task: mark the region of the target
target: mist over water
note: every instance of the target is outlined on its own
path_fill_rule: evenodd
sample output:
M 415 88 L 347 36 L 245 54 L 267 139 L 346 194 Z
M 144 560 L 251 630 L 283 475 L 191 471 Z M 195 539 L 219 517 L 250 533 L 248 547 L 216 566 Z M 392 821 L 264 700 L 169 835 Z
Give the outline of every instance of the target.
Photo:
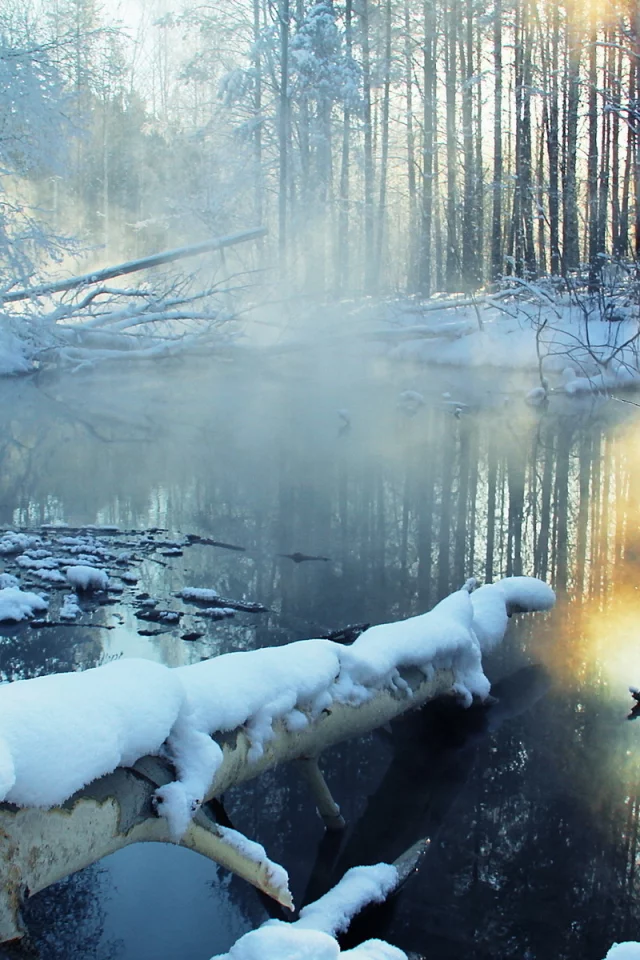
M 194 533 L 245 548 L 243 552 L 198 545 L 163 564 L 144 561 L 138 588 L 167 599 L 183 585 L 214 587 L 222 595 L 260 601 L 272 612 L 208 624 L 203 639 L 189 644 L 169 629 L 158 637 L 140 637 L 139 623 L 125 605 L 105 608 L 92 619 L 116 630 L 10 628 L 0 632 L 0 669 L 26 674 L 95 663 L 105 656 L 142 654 L 175 665 L 230 650 L 288 642 L 359 622 L 382 622 L 423 612 L 472 574 L 483 580 L 518 573 L 538 575 L 558 587 L 559 605 L 549 616 L 515 617 L 506 640 L 486 665 L 499 699 L 495 706 L 454 716 L 435 709 L 383 733 L 337 747 L 323 758 L 327 779 L 350 825 L 340 849 L 331 846 L 295 768 L 281 768 L 224 798 L 233 823 L 289 869 L 296 904 L 320 893 L 353 863 L 392 858 L 421 836 L 433 837 L 425 866 L 392 906 L 365 919 L 366 933 L 437 959 L 506 957 L 602 959 L 613 940 L 638 937 L 638 772 L 636 724 L 628 723 L 628 683 L 638 683 L 636 579 L 640 457 L 634 408 L 611 402 L 533 411 L 488 374 L 460 384 L 455 374 L 370 360 L 346 347 L 230 362 L 173 361 L 157 366 L 101 370 L 61 381 L 49 377 L 0 383 L 2 409 L 10 411 L 0 428 L 0 525 L 33 528 L 51 522 L 115 524 L 124 529 L 166 528 L 169 535 Z M 35 897 L 25 913 L 46 960 L 53 957 L 206 960 L 267 916 L 254 891 L 183 850 L 133 847 Z M 283 555 L 297 552 L 330 559 L 296 563 Z

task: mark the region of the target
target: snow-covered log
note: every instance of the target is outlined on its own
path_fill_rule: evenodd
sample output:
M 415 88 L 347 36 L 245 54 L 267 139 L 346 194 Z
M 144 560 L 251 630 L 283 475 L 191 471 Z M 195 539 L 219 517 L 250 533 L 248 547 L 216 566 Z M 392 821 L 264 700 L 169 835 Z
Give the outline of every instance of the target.
M 20 920 L 20 903 L 25 894 L 31 895 L 119 849 L 137 842 L 172 842 L 172 834 L 167 820 L 154 814 L 153 800 L 156 789 L 175 780 L 173 768 L 168 762 L 156 757 L 144 757 L 129 769 L 121 768 L 81 790 L 61 806 L 48 810 L 0 804 L 0 862 L 2 866 L 2 885 L 0 889 L 0 943 L 23 936 L 24 930 Z M 357 707 L 339 703 L 304 730 L 288 731 L 282 723 L 276 725 L 276 734 L 260 758 L 248 763 L 251 742 L 245 730 L 237 730 L 222 743 L 223 759 L 206 799 L 222 795 L 231 786 L 238 785 L 283 762 L 317 756 L 323 750 L 346 739 L 366 733 L 437 696 L 451 693 L 454 672 L 442 669 L 427 679 L 415 669 L 405 675 L 413 695 L 386 690 Z M 283 904 L 292 905 L 285 885 L 274 883 L 269 861 L 252 859 L 225 839 L 204 803 L 179 843 L 221 864 Z
M 466 704 L 489 695 L 489 683 L 482 670 L 481 654 L 503 638 L 510 613 L 549 609 L 554 603 L 553 590 L 534 578 L 514 577 L 475 590 L 475 580 L 443 600 L 430 613 L 367 629 L 348 647 L 326 640 L 301 641 L 280 647 L 226 655 L 191 666 L 172 669 L 148 661 L 124 660 L 81 673 L 63 674 L 0 685 L 0 800 L 0 862 L 3 866 L 0 893 L 0 943 L 22 936 L 19 908 L 21 899 L 129 844 L 143 841 L 178 842 L 225 866 L 283 904 L 292 906 L 285 870 L 270 861 L 262 847 L 216 824 L 207 801 L 285 761 L 300 761 L 321 814 L 329 827 L 340 827 L 340 814 L 316 763 L 325 748 L 370 731 L 440 695 L 453 694 Z

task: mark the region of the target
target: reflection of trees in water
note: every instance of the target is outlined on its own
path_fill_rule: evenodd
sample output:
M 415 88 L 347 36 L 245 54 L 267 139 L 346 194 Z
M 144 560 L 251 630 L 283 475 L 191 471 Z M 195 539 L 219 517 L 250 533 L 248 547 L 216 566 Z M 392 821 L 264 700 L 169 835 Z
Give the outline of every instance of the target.
M 31 937 L 39 952 L 39 960 L 110 960 L 120 954 L 121 946 L 117 940 L 103 942 L 104 934 L 105 913 L 102 903 L 106 894 L 102 880 L 103 870 L 98 866 L 92 866 L 65 879 L 27 900 L 23 914 Z
M 529 957 L 544 960 L 549 957 L 600 960 L 613 941 L 636 937 L 640 915 L 637 836 L 638 828 L 637 780 L 631 799 L 614 797 L 601 787 L 600 755 L 611 747 L 606 737 L 599 744 L 596 736 L 575 750 L 574 762 L 560 772 L 544 748 L 545 736 L 558 738 L 561 704 L 553 712 L 553 728 L 542 733 L 542 747 L 515 723 L 495 753 L 485 750 L 468 787 L 473 799 L 468 802 L 464 815 L 448 826 L 430 864 L 420 894 L 420 906 L 429 918 L 422 945 L 448 940 L 448 932 L 437 924 L 439 908 L 455 916 L 455 935 L 472 944 L 471 956 Z M 428 955 L 450 956 L 443 947 L 441 952 Z M 409 905 L 409 917 L 418 904 Z
M 11 681 L 95 666 L 101 655 L 101 644 L 95 635 L 83 634 L 81 629 L 57 628 L 44 628 L 36 631 L 24 623 L 10 629 L 5 628 L 4 635 L 0 633 L 0 680 L 7 680 Z

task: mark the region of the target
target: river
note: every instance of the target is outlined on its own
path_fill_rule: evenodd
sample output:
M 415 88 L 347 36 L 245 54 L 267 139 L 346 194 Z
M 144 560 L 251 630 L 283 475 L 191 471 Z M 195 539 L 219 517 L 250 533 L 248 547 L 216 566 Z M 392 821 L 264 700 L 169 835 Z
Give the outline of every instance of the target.
M 321 893 L 352 864 L 393 858 L 421 836 L 432 840 L 422 869 L 389 905 L 364 917 L 358 933 L 382 938 L 430 959 L 601 960 L 613 941 L 640 938 L 640 724 L 628 723 L 630 682 L 640 685 L 639 598 L 640 427 L 635 406 L 612 400 L 552 400 L 546 408 L 531 409 L 497 374 L 388 368 L 383 360 L 328 364 L 311 358 L 239 365 L 193 361 L 0 382 L 0 524 L 4 529 L 62 522 L 191 533 L 245 548 L 239 551 L 199 544 L 167 563 L 143 562 L 139 586 L 155 596 L 170 596 L 183 585 L 215 587 L 222 595 L 258 600 L 272 612 L 208 624 L 202 640 L 183 642 L 178 631 L 143 637 L 131 609 L 96 613 L 95 627 L 40 630 L 23 627 L 0 631 L 0 671 L 12 677 L 93 664 L 111 656 L 146 656 L 175 665 L 226 652 L 323 634 L 348 624 L 394 620 L 424 611 L 472 575 L 484 580 L 520 573 L 539 576 L 556 587 L 559 602 L 552 614 L 513 618 L 505 641 L 486 663 L 498 703 L 465 712 L 440 704 L 370 737 L 342 745 L 322 757 L 327 779 L 349 824 L 343 838 L 326 837 L 297 771 L 285 767 L 230 793 L 224 800 L 233 825 L 261 843 L 289 871 L 297 905 Z M 32 898 L 24 914 L 43 960 L 207 960 L 268 915 L 255 891 L 189 851 L 141 845 L 121 852 Z M 296 562 L 287 553 L 326 558 Z

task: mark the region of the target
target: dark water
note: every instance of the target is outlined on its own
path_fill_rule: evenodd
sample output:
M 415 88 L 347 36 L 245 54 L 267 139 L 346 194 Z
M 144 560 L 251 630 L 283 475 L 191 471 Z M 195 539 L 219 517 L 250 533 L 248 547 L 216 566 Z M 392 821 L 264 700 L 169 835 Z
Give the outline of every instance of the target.
M 245 547 L 244 553 L 199 545 L 164 566 L 146 561 L 140 586 L 163 598 L 188 583 L 263 602 L 272 612 L 208 625 L 204 640 L 189 644 L 170 631 L 159 637 L 140 637 L 131 610 L 108 610 L 101 621 L 117 629 L 8 630 L 0 637 L 0 670 L 15 676 L 94 663 L 106 655 L 143 655 L 177 665 L 219 652 L 317 635 L 355 621 L 381 622 L 423 612 L 472 574 L 484 579 L 519 573 L 540 575 L 558 588 L 559 604 L 549 616 L 514 618 L 505 642 L 486 664 L 498 704 L 465 712 L 437 706 L 362 740 L 341 745 L 322 757 L 328 780 L 349 824 L 344 838 L 326 838 L 296 770 L 283 767 L 225 797 L 233 825 L 258 841 L 289 870 L 295 903 L 316 897 L 354 864 L 394 858 L 421 836 L 432 838 L 425 864 L 391 904 L 365 917 L 352 936 L 378 936 L 432 960 L 506 958 L 601 960 L 613 941 L 640 938 L 639 725 L 627 722 L 629 682 L 640 685 L 638 566 L 640 562 L 640 433 L 633 408 L 611 401 L 532 412 L 494 376 L 477 377 L 460 388 L 448 374 L 338 364 L 325 375 L 311 360 L 307 367 L 174 366 L 77 378 L 70 383 L 24 381 L 0 385 L 0 525 L 26 527 L 57 521 L 163 527 L 174 533 L 194 533 Z M 268 915 L 256 892 L 193 853 L 166 846 L 139 846 L 119 853 L 31 899 L 25 914 L 44 959 L 63 957 L 127 960 L 207 960 Z M 418 389 L 425 400 L 412 415 L 398 395 Z M 279 554 L 298 552 L 331 558 L 297 564 Z

